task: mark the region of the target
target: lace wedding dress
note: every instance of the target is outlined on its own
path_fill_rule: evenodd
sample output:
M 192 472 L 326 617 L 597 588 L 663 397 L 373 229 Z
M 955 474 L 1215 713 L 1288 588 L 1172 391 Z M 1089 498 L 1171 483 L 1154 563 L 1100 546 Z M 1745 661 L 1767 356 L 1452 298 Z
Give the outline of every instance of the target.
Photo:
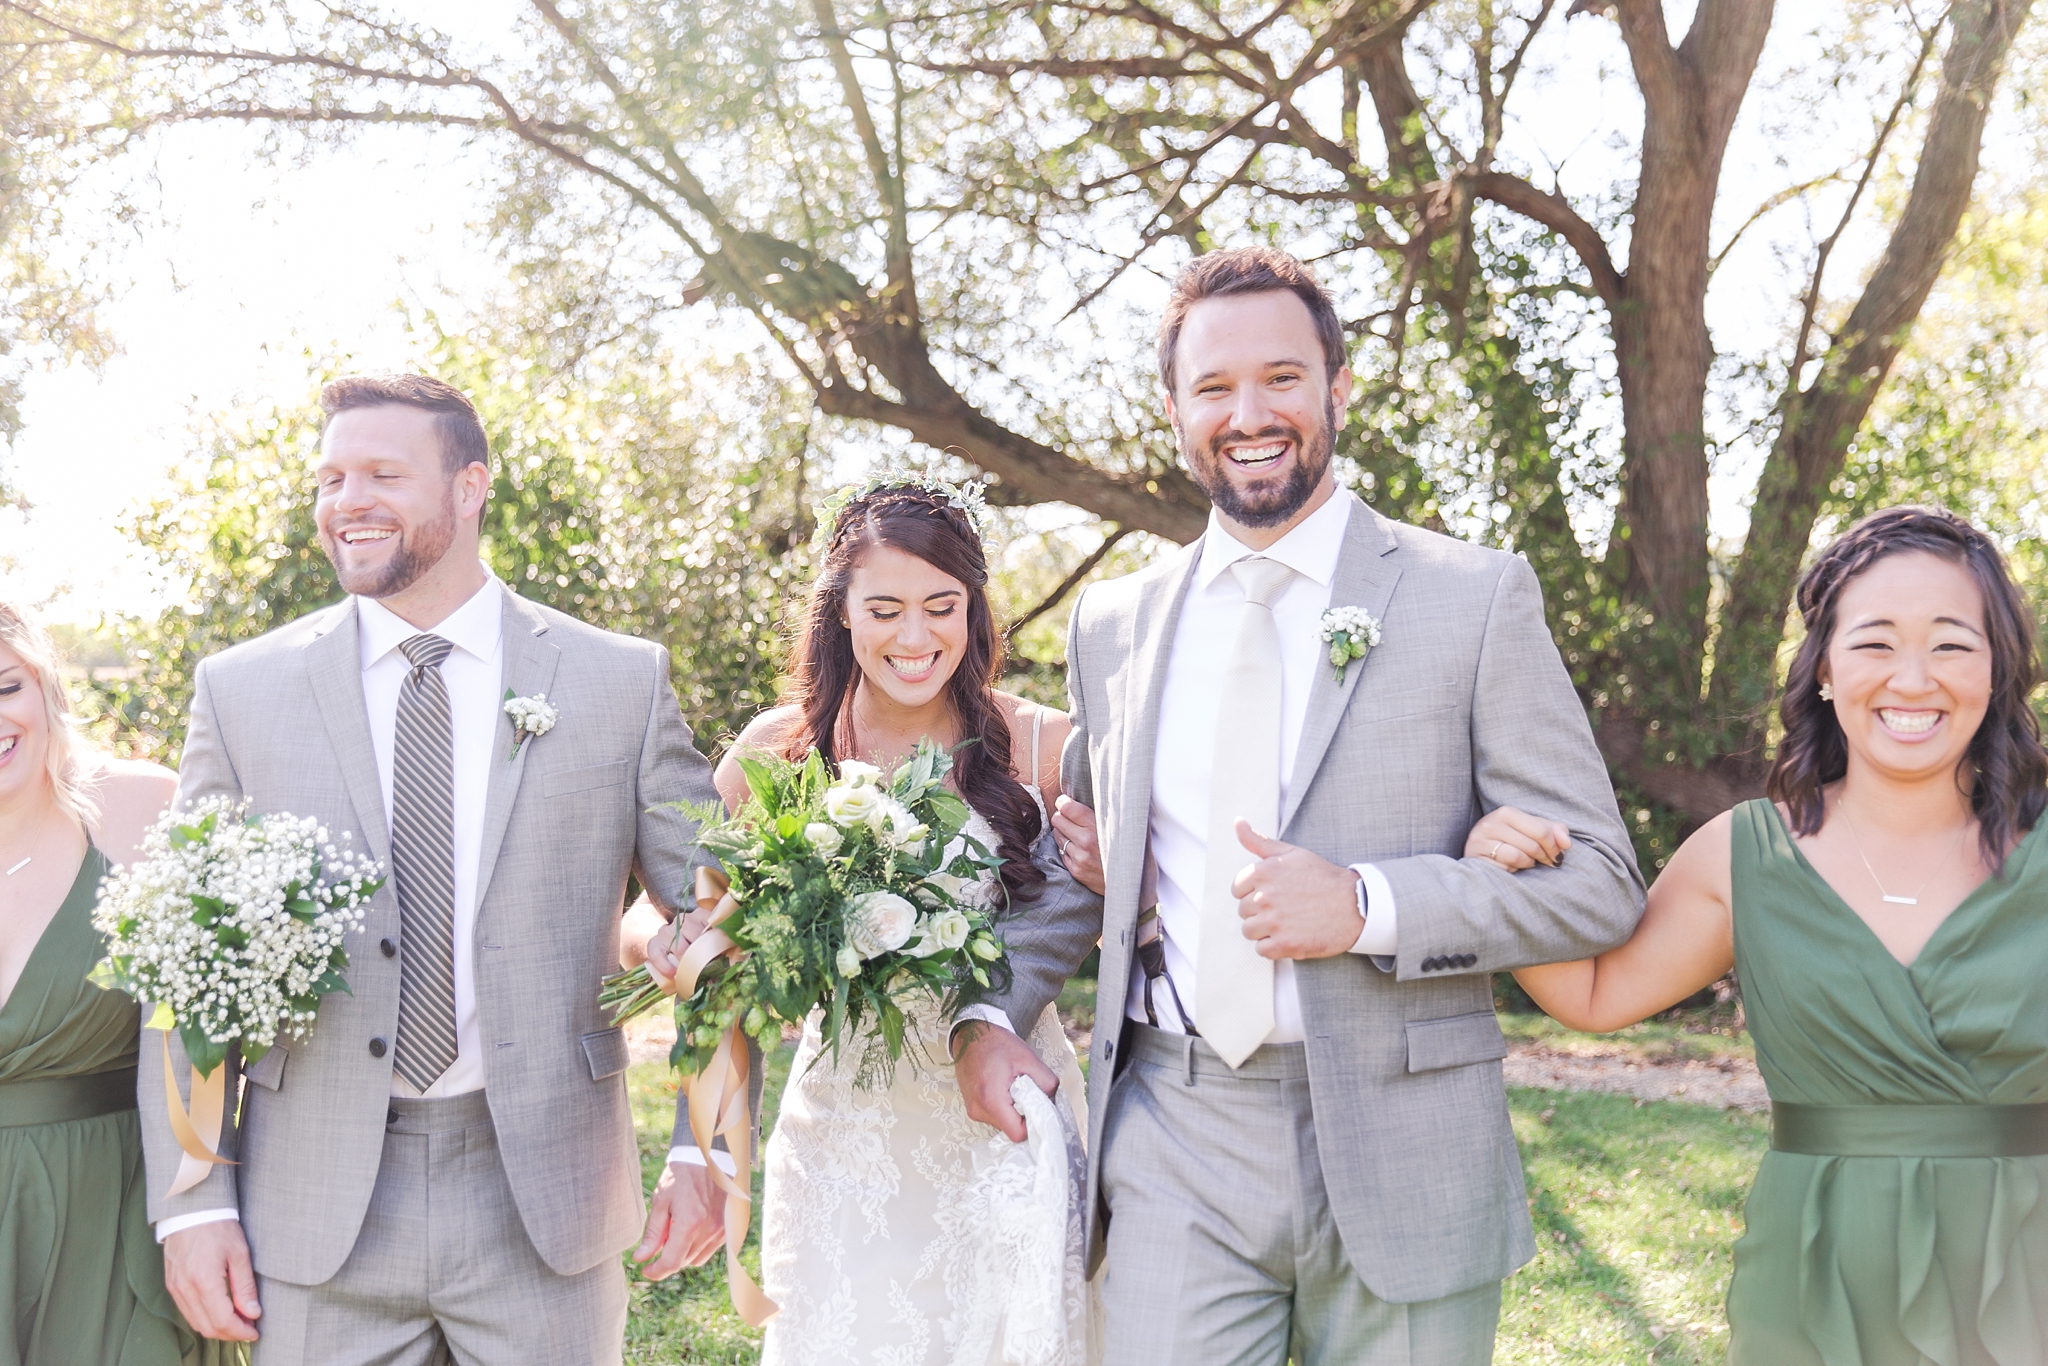
M 763 1285 L 782 1312 L 766 1328 L 763 1366 L 1083 1366 L 1094 1360 L 1091 1291 L 1082 1270 L 1085 1086 L 1072 1048 L 1050 1006 L 1029 1032 L 1027 1044 L 1061 1081 L 1050 1101 L 1024 1078 L 1014 1093 L 1031 1135 L 1021 1146 L 967 1117 L 948 1056 L 947 1031 L 935 1004 L 911 1018 L 907 1052 L 890 1077 L 858 1082 L 862 1050 L 856 1038 L 835 1059 L 824 1050 L 817 1012 L 807 1022 L 766 1152 L 762 1244 Z M 977 812 L 966 830 L 993 849 L 996 835 Z

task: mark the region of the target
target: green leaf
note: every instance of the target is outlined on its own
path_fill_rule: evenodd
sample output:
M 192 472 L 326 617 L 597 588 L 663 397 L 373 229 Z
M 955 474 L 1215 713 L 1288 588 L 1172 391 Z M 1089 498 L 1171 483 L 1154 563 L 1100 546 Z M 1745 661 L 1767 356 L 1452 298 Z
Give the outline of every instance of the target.
M 211 927 L 226 911 L 225 903 L 216 898 L 195 894 L 190 899 L 194 909 L 192 917 L 193 922 L 203 927 Z
M 121 980 L 111 959 L 102 959 L 88 972 L 87 981 L 94 986 L 103 990 L 121 990 Z
M 313 984 L 312 991 L 317 995 L 336 993 L 352 994 L 344 976 L 336 969 L 329 966 Z
M 773 768 L 759 757 L 750 755 L 737 755 L 736 760 L 755 799 L 772 814 L 779 810 L 779 788 Z
M 270 1050 L 273 1045 L 268 1043 L 259 1044 L 246 1037 L 240 1041 L 240 1050 L 245 1064 L 253 1064 L 261 1060 Z
M 180 1023 L 178 1030 L 189 1061 L 202 1077 L 210 1077 L 214 1070 L 223 1064 L 227 1055 L 227 1045 L 213 1041 L 196 1025 Z
M 168 1032 L 178 1026 L 171 1008 L 167 1003 L 158 1002 L 154 1006 L 151 1016 L 143 1027 Z

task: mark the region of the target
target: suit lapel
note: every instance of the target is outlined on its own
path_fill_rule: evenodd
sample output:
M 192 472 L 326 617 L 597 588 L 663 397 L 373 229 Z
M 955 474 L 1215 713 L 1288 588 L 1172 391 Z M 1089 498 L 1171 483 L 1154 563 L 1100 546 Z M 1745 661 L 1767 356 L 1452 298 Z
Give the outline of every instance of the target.
M 1130 667 L 1126 673 L 1121 757 L 1118 808 L 1137 822 L 1138 837 L 1119 840 L 1116 855 L 1121 884 L 1136 889 L 1142 874 L 1149 817 L 1159 715 L 1178 617 L 1200 561 L 1203 539 L 1199 538 L 1182 551 L 1182 560 L 1144 586 L 1131 614 Z
M 305 649 L 311 688 L 370 855 L 389 868 L 390 851 L 383 796 L 370 731 L 363 688 L 357 611 L 353 599 L 339 606 Z
M 502 677 L 511 696 L 528 697 L 548 692 L 560 655 L 560 649 L 545 639 L 549 627 L 540 614 L 507 587 L 502 626 Z M 489 779 L 479 855 L 476 903 L 480 915 L 492 880 L 528 759 L 537 741 L 530 739 L 519 747 L 516 757 L 510 757 L 514 735 L 508 718 L 498 725 L 491 753 L 492 770 Z
M 1385 520 L 1361 502 L 1352 509 L 1332 586 L 1329 607 L 1359 606 L 1383 622 L 1401 571 L 1387 557 L 1397 544 Z M 1339 684 L 1325 654 L 1319 657 L 1280 825 L 1283 833 L 1292 820 L 1313 780 L 1362 675 L 1375 664 L 1371 656 L 1349 663 Z

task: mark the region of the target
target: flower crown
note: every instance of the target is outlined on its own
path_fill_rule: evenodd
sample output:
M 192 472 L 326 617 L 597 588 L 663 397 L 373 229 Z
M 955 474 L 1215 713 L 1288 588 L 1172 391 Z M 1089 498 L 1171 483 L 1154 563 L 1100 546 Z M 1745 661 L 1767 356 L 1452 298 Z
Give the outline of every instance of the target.
M 900 473 L 888 473 L 872 477 L 863 483 L 844 487 L 825 500 L 816 510 L 816 526 L 812 546 L 814 556 L 823 554 L 835 539 L 846 511 L 855 504 L 879 492 L 901 489 L 918 491 L 962 513 L 977 536 L 985 535 L 988 509 L 982 484 L 976 483 L 959 484 L 924 476 Z

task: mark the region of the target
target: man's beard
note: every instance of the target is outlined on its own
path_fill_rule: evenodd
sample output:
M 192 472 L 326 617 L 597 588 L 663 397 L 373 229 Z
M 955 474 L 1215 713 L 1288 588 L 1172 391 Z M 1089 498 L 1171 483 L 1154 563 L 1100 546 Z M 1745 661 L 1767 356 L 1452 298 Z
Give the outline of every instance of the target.
M 1235 523 L 1249 528 L 1268 528 L 1287 523 L 1308 503 L 1330 466 L 1334 446 L 1335 402 L 1326 396 L 1322 423 L 1310 437 L 1288 424 L 1276 424 L 1249 435 L 1228 429 L 1211 439 L 1205 455 L 1198 457 L 1183 444 L 1192 476 L 1219 511 Z M 1286 439 L 1294 444 L 1299 456 L 1285 480 L 1276 487 L 1257 486 L 1242 492 L 1229 478 L 1224 446 Z
M 454 540 L 456 520 L 451 490 L 441 518 L 419 528 L 398 528 L 398 548 L 389 560 L 380 567 L 353 571 L 344 569 L 334 539 L 322 534 L 323 547 L 335 568 L 340 586 L 351 595 L 376 599 L 383 599 L 404 592 L 430 571 L 446 555 Z

